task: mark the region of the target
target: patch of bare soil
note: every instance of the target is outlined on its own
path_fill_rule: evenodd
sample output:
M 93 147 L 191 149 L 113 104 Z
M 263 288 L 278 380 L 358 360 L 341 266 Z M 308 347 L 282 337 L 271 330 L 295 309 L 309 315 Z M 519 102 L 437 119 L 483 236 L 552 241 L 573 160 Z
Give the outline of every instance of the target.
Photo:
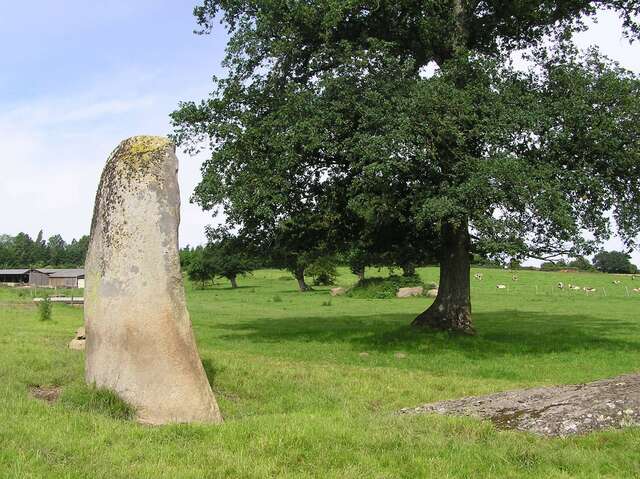
M 487 419 L 491 420 L 498 428 L 519 430 L 546 436 L 563 436 L 588 433 L 597 430 L 635 426 L 640 426 L 640 374 L 631 374 L 579 385 L 559 386 L 510 391 L 491 395 L 458 399 L 423 405 L 413 408 L 403 408 L 399 414 L 422 414 L 463 415 Z
M 30 396 L 36 399 L 42 400 L 46 402 L 51 403 L 55 402 L 58 398 L 61 392 L 61 387 L 49 386 L 29 386 L 29 392 Z

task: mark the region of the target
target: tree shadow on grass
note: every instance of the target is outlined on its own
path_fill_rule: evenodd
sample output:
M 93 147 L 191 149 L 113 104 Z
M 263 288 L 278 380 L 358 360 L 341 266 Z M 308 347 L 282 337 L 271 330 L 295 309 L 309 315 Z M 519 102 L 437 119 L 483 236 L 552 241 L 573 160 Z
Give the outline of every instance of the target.
M 414 316 L 406 314 L 392 314 L 364 316 L 269 318 L 216 325 L 216 329 L 228 332 L 219 337 L 227 342 L 282 343 L 286 349 L 286 342 L 336 344 L 348 344 L 353 350 L 386 352 L 404 350 L 436 354 L 440 351 L 456 351 L 472 359 L 487 359 L 510 355 L 539 355 L 589 349 L 603 351 L 640 350 L 640 322 L 609 320 L 580 315 L 557 315 L 535 312 L 505 311 L 473 314 L 479 334 L 474 337 L 451 335 L 447 333 L 415 329 L 409 325 Z

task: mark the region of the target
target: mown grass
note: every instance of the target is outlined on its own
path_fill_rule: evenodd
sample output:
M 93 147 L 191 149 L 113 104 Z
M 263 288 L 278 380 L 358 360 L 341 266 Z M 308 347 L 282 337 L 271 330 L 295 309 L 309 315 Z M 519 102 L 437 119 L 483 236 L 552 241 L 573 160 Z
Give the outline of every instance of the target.
M 232 290 L 225 282 L 203 291 L 187 286 L 188 302 L 202 359 L 225 417 L 223 426 L 187 425 L 149 428 L 129 421 L 127 408 L 114 398 L 87 389 L 82 380 L 83 354 L 65 348 L 82 319 L 82 309 L 53 304 L 52 322 L 40 322 L 28 295 L 19 297 L 17 290 L 0 289 L 0 477 L 130 478 L 277 477 L 365 478 L 528 477 L 636 477 L 640 476 L 640 428 L 561 439 L 545 439 L 523 433 L 496 430 L 491 423 L 465 418 L 393 415 L 400 408 L 444 399 L 530 386 L 580 382 L 640 370 L 640 295 L 631 291 L 640 281 L 604 275 L 521 272 L 516 283 L 507 271 L 483 270 L 485 280 L 474 281 L 471 289 L 478 337 L 457 337 L 442 333 L 419 332 L 407 327 L 413 317 L 432 302 L 428 298 L 380 299 L 330 298 L 326 287 L 302 294 L 295 291 L 295 282 L 280 271 L 266 270 L 240 281 L 240 289 Z M 61 399 L 52 405 L 28 397 L 29 386 L 62 386 Z M 599 288 L 595 294 L 562 291 L 554 287 L 558 281 Z M 419 270 L 424 282 L 438 280 L 435 267 Z M 348 287 L 356 279 L 343 270 L 338 282 Z M 496 290 L 497 283 L 507 284 L 508 290 Z

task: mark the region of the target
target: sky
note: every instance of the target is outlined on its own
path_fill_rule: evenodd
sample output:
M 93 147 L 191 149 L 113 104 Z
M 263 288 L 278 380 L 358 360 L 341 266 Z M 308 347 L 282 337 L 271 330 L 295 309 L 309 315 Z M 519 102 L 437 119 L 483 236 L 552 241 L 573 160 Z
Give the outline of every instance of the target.
M 181 101 L 203 99 L 211 90 L 211 76 L 225 74 L 220 66 L 227 37 L 221 26 L 210 35 L 195 35 L 196 24 L 191 12 L 197 0 L 104 0 L 89 2 L 85 0 L 32 0 L 28 2 L 0 0 L 0 234 L 16 234 L 23 231 L 35 237 L 42 228 L 46 237 L 59 233 L 68 241 L 88 233 L 94 198 L 100 174 L 109 154 L 121 140 L 139 134 L 167 135 L 170 131 L 169 114 Z M 203 227 L 213 221 L 210 215 L 188 201 L 199 178 L 203 156 L 192 157 L 178 151 L 182 205 L 180 244 L 202 244 L 205 240 Z M 613 14 L 600 14 L 596 25 L 576 38 L 580 46 L 598 45 L 603 52 L 627 68 L 640 73 L 640 44 L 630 44 L 622 37 L 619 20 Z M 609 249 L 621 248 L 620 242 L 615 239 L 604 245 Z M 640 266 L 640 251 L 635 251 L 632 259 Z

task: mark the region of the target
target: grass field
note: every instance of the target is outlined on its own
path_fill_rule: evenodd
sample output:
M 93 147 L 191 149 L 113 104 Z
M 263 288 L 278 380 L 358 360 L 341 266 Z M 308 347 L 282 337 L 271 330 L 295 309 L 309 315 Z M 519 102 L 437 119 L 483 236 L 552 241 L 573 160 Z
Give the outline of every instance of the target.
M 519 282 L 512 282 L 510 271 L 482 270 L 486 279 L 471 284 L 477 337 L 451 337 L 445 333 L 417 332 L 408 327 L 413 317 L 432 302 L 425 298 L 373 300 L 329 297 L 326 287 L 302 294 L 295 291 L 295 281 L 282 271 L 264 270 L 239 281 L 241 288 L 232 291 L 225 282 L 203 291 L 188 287 L 188 304 L 202 357 L 226 421 L 222 426 L 188 426 L 146 427 L 125 419 L 117 403 L 86 388 L 83 383 L 83 354 L 65 349 L 76 328 L 82 324 L 82 310 L 70 306 L 54 305 L 52 322 L 40 322 L 28 296 L 19 297 L 17 290 L 0 289 L 0 477 L 125 478 L 317 478 L 640 477 L 640 428 L 603 432 L 583 437 L 547 440 L 524 433 L 496 430 L 491 423 L 465 418 L 393 415 L 398 409 L 433 401 L 531 386 L 582 382 L 640 370 L 640 294 L 631 291 L 640 281 L 598 274 L 519 272 Z M 63 386 L 62 398 L 52 405 L 28 397 L 29 385 Z M 558 281 L 597 288 L 596 294 L 562 291 L 554 286 Z M 424 281 L 438 280 L 435 267 L 419 270 Z M 344 271 L 339 282 L 347 286 L 356 279 Z M 497 283 L 507 284 L 508 290 L 496 290 Z

